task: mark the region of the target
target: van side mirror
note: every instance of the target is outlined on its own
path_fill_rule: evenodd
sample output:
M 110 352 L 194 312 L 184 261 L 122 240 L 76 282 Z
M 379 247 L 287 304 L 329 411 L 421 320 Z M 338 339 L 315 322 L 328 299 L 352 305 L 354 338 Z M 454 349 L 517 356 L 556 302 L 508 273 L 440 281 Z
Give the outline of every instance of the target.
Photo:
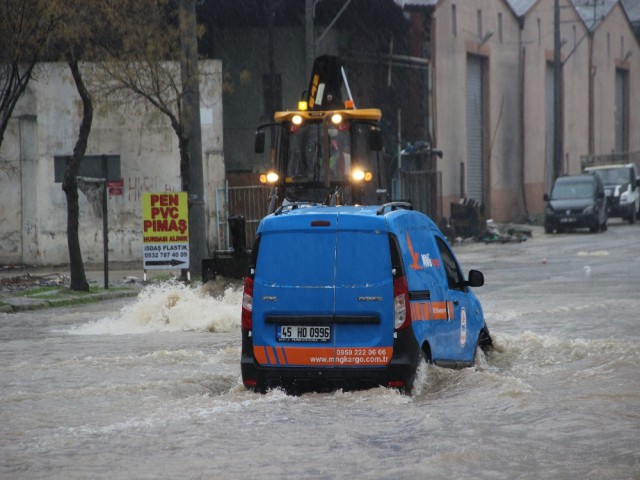
M 484 277 L 481 271 L 475 270 L 470 270 L 468 276 L 468 280 L 465 282 L 465 286 L 476 287 L 480 287 L 484 285 Z
M 550 199 L 549 195 L 545 193 L 543 199 L 546 202 L 548 202 Z
M 265 143 L 265 132 L 262 130 L 257 130 L 255 133 L 255 138 L 254 149 L 255 153 L 259 154 L 264 153 Z

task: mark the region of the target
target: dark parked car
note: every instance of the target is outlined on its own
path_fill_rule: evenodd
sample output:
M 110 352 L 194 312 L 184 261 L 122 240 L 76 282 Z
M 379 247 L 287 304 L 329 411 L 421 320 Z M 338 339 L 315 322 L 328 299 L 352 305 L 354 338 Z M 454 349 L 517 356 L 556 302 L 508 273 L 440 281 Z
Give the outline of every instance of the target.
M 560 177 L 556 179 L 550 198 L 546 193 L 544 198 L 548 203 L 545 213 L 545 232 L 550 233 L 581 228 L 588 228 L 592 232 L 603 231 L 607 230 L 607 220 L 608 220 L 604 188 L 601 178 L 594 174 L 579 175 Z

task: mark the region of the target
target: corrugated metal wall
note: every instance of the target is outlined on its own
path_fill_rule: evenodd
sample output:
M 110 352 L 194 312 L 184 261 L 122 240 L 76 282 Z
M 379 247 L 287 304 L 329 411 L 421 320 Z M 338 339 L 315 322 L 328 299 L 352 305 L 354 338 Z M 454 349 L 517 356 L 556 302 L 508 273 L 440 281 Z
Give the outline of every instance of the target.
M 467 56 L 467 187 L 466 196 L 472 198 L 478 202 L 484 203 L 484 142 L 483 138 L 484 122 L 483 73 L 483 60 L 476 56 Z

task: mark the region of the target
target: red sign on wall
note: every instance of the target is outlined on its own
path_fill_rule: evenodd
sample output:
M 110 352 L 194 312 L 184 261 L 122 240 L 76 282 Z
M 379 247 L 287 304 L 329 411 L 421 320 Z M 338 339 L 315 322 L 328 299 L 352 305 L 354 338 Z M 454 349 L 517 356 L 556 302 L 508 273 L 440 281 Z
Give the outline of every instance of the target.
M 124 183 L 123 177 L 118 180 L 114 181 L 107 181 L 107 185 L 108 191 L 109 196 L 119 196 L 123 195 L 123 191 Z

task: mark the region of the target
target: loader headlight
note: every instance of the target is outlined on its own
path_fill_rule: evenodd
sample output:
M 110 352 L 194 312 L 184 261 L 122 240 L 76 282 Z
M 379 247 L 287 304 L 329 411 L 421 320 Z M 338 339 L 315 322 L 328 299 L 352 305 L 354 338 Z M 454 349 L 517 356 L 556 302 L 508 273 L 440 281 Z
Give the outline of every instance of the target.
M 262 184 L 274 184 L 278 182 L 279 176 L 276 172 L 272 171 L 267 172 L 260 175 L 259 179 Z
M 359 183 L 365 181 L 363 182 L 368 182 L 372 180 L 373 176 L 372 172 L 366 171 L 358 167 L 357 167 L 353 169 L 351 173 L 351 177 L 353 181 Z
M 291 120 L 294 125 L 301 125 L 303 121 L 303 117 L 300 115 L 294 115 Z

